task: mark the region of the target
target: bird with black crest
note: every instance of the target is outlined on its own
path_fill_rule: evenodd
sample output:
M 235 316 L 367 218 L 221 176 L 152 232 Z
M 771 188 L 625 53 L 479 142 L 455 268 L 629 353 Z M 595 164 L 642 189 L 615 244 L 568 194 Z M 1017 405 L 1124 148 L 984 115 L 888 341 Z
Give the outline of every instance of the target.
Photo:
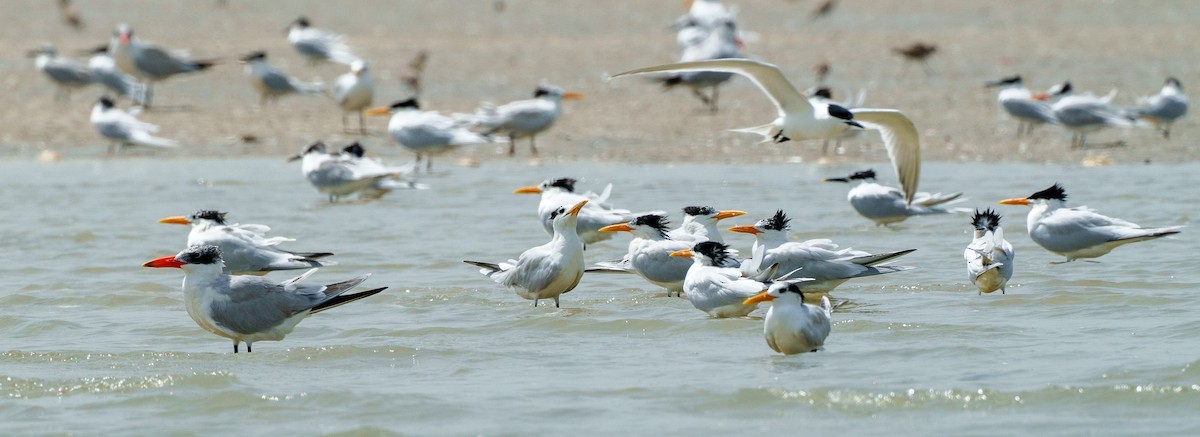
M 816 352 L 822 348 L 831 330 L 831 320 L 832 306 L 827 296 L 821 296 L 820 306 L 805 303 L 805 280 L 786 280 L 772 283 L 768 289 L 759 294 L 747 299 L 743 304 L 756 305 L 763 302 L 769 302 L 770 306 L 764 318 L 764 337 L 769 347 L 777 352 L 789 355 L 810 352 Z
M 540 199 L 537 211 L 546 233 L 553 234 L 553 222 L 550 216 L 559 206 L 573 204 L 583 200 L 589 201 L 579 215 L 578 222 L 578 234 L 585 245 L 607 240 L 613 237 L 612 233 L 599 231 L 602 227 L 628 221 L 642 215 L 653 214 L 665 215 L 665 211 L 654 211 L 635 213 L 625 209 L 617 209 L 607 202 L 612 190 L 612 183 L 608 184 L 603 192 L 598 194 L 590 191 L 580 194 L 575 192 L 576 179 L 566 177 L 545 180 L 537 185 L 522 187 L 513 191 L 514 194 L 540 194 Z
M 191 226 L 187 239 L 187 246 L 217 246 L 221 251 L 226 273 L 236 275 L 263 275 L 273 271 L 307 269 L 334 265 L 338 263 L 321 259 L 334 254 L 329 252 L 294 252 L 281 249 L 276 246 L 282 243 L 295 241 L 295 239 L 280 236 L 265 237 L 271 227 L 265 225 L 228 223 L 226 219 L 227 213 L 214 210 L 200 210 L 188 216 L 176 216 L 159 219 L 159 223 Z
M 329 61 L 348 65 L 361 59 L 351 52 L 351 50 L 345 42 L 345 36 L 313 27 L 307 17 L 301 16 L 288 25 L 287 32 L 287 40 L 292 47 L 308 61 L 310 65 L 315 65 L 320 62 Z
M 110 154 L 129 146 L 138 145 L 159 148 L 176 148 L 180 146 L 178 142 L 152 135 L 159 130 L 159 126 L 138 120 L 134 115 L 115 106 L 115 102 L 110 98 L 106 96 L 100 98 L 93 107 L 90 117 L 93 128 L 102 136 L 111 142 L 108 149 Z
M 675 241 L 668 236 L 669 222 L 665 215 L 647 214 L 638 217 L 626 223 L 618 223 L 601 228 L 598 232 L 629 232 L 634 237 L 630 240 L 628 251 L 622 261 L 627 262 L 630 270 L 652 284 L 666 289 L 668 297 L 673 293 L 682 296 L 684 279 L 692 264 L 690 260 L 672 257 L 671 253 L 692 248 L 694 243 L 687 241 Z
M 467 123 L 446 116 L 436 111 L 422 111 L 421 106 L 416 98 L 409 98 L 385 107 L 378 107 L 367 110 L 364 114 L 372 116 L 383 116 L 391 114 L 387 129 L 390 136 L 396 143 L 416 154 L 418 164 L 423 156 L 426 160 L 426 172 L 432 171 L 432 157 L 454 150 L 461 146 L 487 144 L 497 140 L 471 131 Z
M 516 150 L 515 141 L 522 138 L 529 138 L 530 153 L 536 156 L 538 152 L 536 145 L 536 135 L 549 129 L 562 116 L 562 100 L 583 100 L 583 94 L 576 92 L 568 92 L 556 86 L 542 84 L 535 89 L 532 99 L 520 100 L 497 106 L 485 102 L 472 114 L 456 114 L 455 118 L 462 120 L 480 129 L 484 135 L 504 135 L 508 137 L 509 145 L 508 155 L 513 156 Z
M 1015 253 L 1010 243 L 1004 239 L 1003 230 L 1000 224 L 1000 216 L 993 210 L 987 209 L 983 211 L 976 210 L 971 219 L 973 229 L 973 239 L 964 252 L 969 279 L 978 289 L 980 294 L 993 292 L 999 289 L 1004 295 L 1007 282 L 1013 277 Z
M 316 94 L 323 91 L 324 85 L 319 82 L 308 83 L 287 75 L 270 64 L 265 51 L 256 51 L 239 58 L 239 62 L 246 64 L 245 72 L 250 79 L 253 86 L 260 95 L 260 105 L 265 105 L 270 101 L 277 101 L 280 97 L 291 94 L 308 95 Z
M 685 217 L 678 228 L 670 231 L 668 235 L 671 239 L 679 241 L 688 241 L 694 243 L 702 241 L 710 241 L 723 242 L 723 238 L 717 225 L 722 220 L 745 215 L 746 211 L 734 210 L 718 210 L 710 206 L 689 206 L 681 209 Z
M 330 203 L 336 203 L 340 198 L 369 190 L 388 179 L 399 179 L 406 175 L 405 169 L 385 167 L 361 160 L 345 159 L 339 154 L 330 153 L 323 142 L 319 141 L 308 146 L 300 153 L 288 158 L 288 162 L 300 160 L 302 174 L 319 193 L 328 194 Z
M 887 225 L 904 221 L 913 216 L 954 213 L 967 213 L 972 210 L 960 208 L 946 208 L 950 205 L 964 201 L 961 192 L 948 194 L 921 192 L 914 193 L 910 201 L 906 201 L 906 194 L 897 188 L 882 185 L 876 182 L 876 174 L 872 169 L 853 173 L 847 177 L 822 179 L 822 182 L 834 182 L 849 183 L 856 180 L 861 182 L 848 192 L 847 198 L 854 210 L 862 216 L 871 220 L 878 225 Z
M 683 283 L 684 295 L 694 307 L 716 318 L 745 317 L 757 308 L 757 304 L 745 303 L 748 299 L 767 289 L 764 277 L 773 277 L 777 270 L 773 267 L 761 276 L 753 277 L 745 274 L 738 268 L 735 253 L 725 244 L 709 241 L 697 243 L 690 249 L 682 249 L 671 253 L 669 256 L 692 259 L 692 264 L 688 270 Z

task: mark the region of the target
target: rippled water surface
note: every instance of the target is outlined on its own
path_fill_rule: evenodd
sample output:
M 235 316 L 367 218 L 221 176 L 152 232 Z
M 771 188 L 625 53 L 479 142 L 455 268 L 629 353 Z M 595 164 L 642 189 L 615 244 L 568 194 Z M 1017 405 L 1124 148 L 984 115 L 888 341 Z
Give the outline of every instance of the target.
M 856 167 L 691 165 L 673 166 L 560 163 L 537 167 L 501 162 L 474 168 L 444 167 L 426 181 L 433 189 L 394 193 L 376 202 L 327 205 L 291 167 L 276 159 L 166 160 L 132 159 L 50 163 L 0 162 L 0 185 L 5 195 L 0 232 L 0 333 L 0 428 L 6 434 L 219 433 L 604 434 L 795 432 L 874 434 L 1200 433 L 1200 345 L 1199 251 L 1190 227 L 1180 236 L 1121 248 L 1093 263 L 1049 264 L 1059 259 L 1032 244 L 1024 232 L 1026 208 L 998 206 L 1019 257 L 1009 293 L 979 296 L 967 281 L 961 253 L 969 239 L 966 216 L 916 218 L 893 229 L 878 228 L 854 214 L 844 198 L 847 187 L 816 182 Z M 699 204 L 751 212 L 728 223 L 745 225 L 782 207 L 792 215 L 793 240 L 823 237 L 863 250 L 919 249 L 899 262 L 918 270 L 848 282 L 833 293 L 842 303 L 824 352 L 779 356 L 765 346 L 759 319 L 715 320 L 633 276 L 587 276 L 560 308 L 537 307 L 485 279 L 461 259 L 504 260 L 548 239 L 534 217 L 538 198 L 509 192 L 554 176 L 580 177 L 579 188 L 597 190 L 614 182 L 613 204 L 632 209 L 667 209 Z M 287 249 L 332 251 L 340 265 L 323 269 L 311 279 L 329 282 L 372 271 L 368 286 L 391 286 L 384 294 L 311 317 L 282 342 L 258 342 L 254 354 L 231 354 L 230 343 L 197 327 L 182 308 L 181 271 L 139 268 L 142 262 L 179 251 L 187 229 L 154 221 L 203 208 L 225 209 L 233 222 L 270 224 L 273 234 L 298 238 Z M 1065 184 L 1073 202 L 1146 225 L 1186 225 L 1197 208 L 1196 164 L 1086 168 L 1015 164 L 930 164 L 925 167 L 922 190 L 967 192 L 969 208 L 1032 193 L 1056 181 Z M 589 262 L 620 257 L 627 235 L 588 248 Z M 726 235 L 727 242 L 748 252 L 750 238 Z

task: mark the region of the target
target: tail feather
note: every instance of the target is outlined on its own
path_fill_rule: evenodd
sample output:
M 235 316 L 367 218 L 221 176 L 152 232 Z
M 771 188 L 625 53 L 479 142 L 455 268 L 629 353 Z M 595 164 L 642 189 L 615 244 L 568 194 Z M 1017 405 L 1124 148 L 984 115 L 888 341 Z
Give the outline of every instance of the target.
M 193 66 L 195 67 L 195 71 L 202 71 L 206 69 L 210 68 L 217 64 L 218 59 L 212 59 L 208 60 L 192 61 Z
M 341 306 L 354 301 L 375 295 L 387 289 L 389 287 L 382 287 L 353 294 L 336 296 L 323 302 L 312 309 L 310 313 L 313 314 Z
M 915 251 L 917 249 L 907 249 L 898 251 L 862 256 L 850 259 L 849 261 L 860 265 L 868 266 L 872 266 L 895 259 L 899 257 Z
M 334 255 L 333 253 L 323 252 L 301 252 L 283 251 L 296 256 L 302 259 L 311 260 L 317 260 L 317 259 Z M 295 241 L 290 239 L 289 239 L 283 241 Z
M 476 266 L 481 268 L 480 273 L 486 276 L 489 276 L 494 273 L 501 271 L 502 269 L 500 265 L 495 263 L 483 262 L 479 261 L 463 260 L 463 262 L 472 265 Z
M 157 137 L 145 132 L 136 132 L 132 139 L 134 143 L 145 146 L 167 148 L 176 148 L 180 147 L 180 143 L 169 139 Z
M 1112 241 L 1128 241 L 1132 242 L 1149 240 L 1181 233 L 1182 226 L 1177 226 L 1175 227 L 1152 229 L 1144 229 L 1145 233 L 1117 239 Z
M 774 123 L 767 124 L 753 127 L 734 129 L 730 129 L 731 132 L 747 133 L 761 135 L 763 139 L 762 143 L 767 143 L 775 140 L 778 132 Z

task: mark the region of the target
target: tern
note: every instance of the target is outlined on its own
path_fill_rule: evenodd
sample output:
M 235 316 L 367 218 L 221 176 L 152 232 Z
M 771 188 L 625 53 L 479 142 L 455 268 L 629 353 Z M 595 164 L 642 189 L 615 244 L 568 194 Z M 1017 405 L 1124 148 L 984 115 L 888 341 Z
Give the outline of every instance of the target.
M 669 297 L 673 293 L 681 296 L 684 288 L 683 283 L 689 269 L 693 263 L 689 260 L 670 256 L 675 251 L 690 249 L 694 246 L 693 242 L 672 240 L 668 235 L 668 221 L 665 216 L 648 213 L 626 223 L 620 223 L 599 228 L 599 232 L 631 232 L 633 237 L 629 244 L 628 252 L 623 261 L 627 262 L 632 271 L 652 284 L 667 289 Z
M 280 283 L 263 277 L 230 275 L 225 273 L 220 249 L 215 246 L 198 246 L 188 248 L 176 255 L 160 258 L 146 262 L 142 267 L 165 268 L 179 268 L 185 271 L 183 286 L 185 306 L 192 319 L 204 329 L 219 336 L 234 340 L 234 353 L 238 353 L 239 343 L 245 342 L 247 353 L 252 352 L 252 343 L 259 341 L 279 341 L 292 331 L 299 322 L 308 316 L 377 294 L 388 287 L 383 287 L 351 294 L 344 294 L 369 278 L 370 273 L 349 280 L 326 285 L 300 283 L 318 270 L 312 269 L 297 277 Z
M 426 159 L 426 171 L 432 171 L 432 156 L 450 151 L 465 145 L 487 144 L 493 142 L 492 138 L 470 131 L 464 122 L 455 120 L 435 111 L 422 111 L 417 100 L 412 98 L 396 102 L 390 106 L 368 109 L 365 114 L 375 116 L 391 115 L 388 127 L 389 134 L 395 142 L 415 153 L 419 162 L 423 155 Z
M 1187 113 L 1188 105 L 1188 100 L 1178 79 L 1172 77 L 1167 79 L 1159 94 L 1139 99 L 1140 103 L 1138 108 L 1133 111 L 1135 117 L 1149 123 L 1162 133 L 1164 138 L 1169 138 L 1172 124 Z
M 671 257 L 690 258 L 694 261 L 686 273 L 683 285 L 684 293 L 693 306 L 715 318 L 744 317 L 756 309 L 758 305 L 744 303 L 747 299 L 767 289 L 769 286 L 758 280 L 748 277 L 739 268 L 730 266 L 737 264 L 733 253 L 725 244 L 709 241 L 694 244 L 693 249 L 683 249 L 670 253 Z M 774 273 L 773 267 L 769 272 Z
M 302 16 L 298 18 L 289 25 L 287 39 L 294 49 L 307 59 L 311 65 L 324 61 L 330 61 L 349 65 L 359 60 L 344 42 L 345 36 L 311 27 L 308 19 Z
M 538 209 L 538 215 L 547 233 L 555 234 L 552 215 L 561 205 L 570 205 L 585 199 L 591 202 L 579 213 L 577 233 L 585 245 L 611 239 L 614 234 L 598 231 L 603 227 L 631 220 L 641 215 L 652 214 L 665 215 L 665 212 L 659 211 L 636 213 L 623 209 L 614 209 L 607 201 L 611 193 L 611 184 L 600 194 L 589 192 L 582 194 L 575 193 L 576 180 L 571 178 L 546 179 L 538 185 L 519 188 L 513 191 L 514 194 L 541 194 Z
M 964 251 L 964 255 L 967 265 L 968 277 L 979 290 L 979 294 L 993 292 L 999 289 L 1004 295 L 1007 282 L 1011 279 L 1014 269 L 1015 253 L 1010 243 L 1004 239 L 1003 230 L 1000 225 L 1000 216 L 990 209 L 981 212 L 977 210 L 971 220 L 973 228 L 973 240 Z
M 260 104 L 265 105 L 267 102 L 289 94 L 309 95 L 321 92 L 323 88 L 322 83 L 306 83 L 293 77 L 288 76 L 271 65 L 267 60 L 267 54 L 262 51 L 256 51 L 242 57 L 239 61 L 246 64 L 245 73 L 250 77 L 252 85 L 260 94 Z
M 915 251 L 911 249 L 875 254 L 848 248 L 842 249 L 830 240 L 822 239 L 794 242 L 788 241 L 789 219 L 780 209 L 772 217 L 758 221 L 755 225 L 733 226 L 730 231 L 755 235 L 755 243 L 752 249 L 752 258 L 743 264 L 742 270 L 748 274 L 761 271 L 763 266 L 776 266 L 780 272 L 799 271 L 803 276 L 812 278 L 813 282 L 805 286 L 808 291 L 826 293 L 850 279 L 885 274 L 914 269 L 915 267 L 878 265 Z
M 154 82 L 179 74 L 203 71 L 213 66 L 215 62 L 209 61 L 194 61 L 189 59 L 181 53 L 174 52 L 135 39 L 133 31 L 127 24 L 120 24 L 114 32 L 114 36 L 110 42 L 108 50 L 111 56 L 120 70 L 146 82 L 146 102 L 147 108 L 152 98 L 152 90 Z
M 536 135 L 550 128 L 562 115 L 562 100 L 578 100 L 583 98 L 583 94 L 575 92 L 566 92 L 560 88 L 548 85 L 541 85 L 536 88 L 532 99 L 515 101 L 499 106 L 486 104 L 477 109 L 474 115 L 462 116 L 461 118 L 476 126 L 482 127 L 484 135 L 501 134 L 509 136 L 509 156 L 515 155 L 515 140 L 529 137 L 531 154 L 537 155 Z
M 720 59 L 745 58 L 741 50 L 743 44 L 738 36 L 735 22 L 731 19 L 719 19 L 713 23 L 705 36 L 684 47 L 679 62 L 688 62 Z M 701 100 L 711 113 L 716 113 L 718 109 L 719 87 L 732 78 L 732 72 L 692 71 L 666 75 L 656 79 L 667 89 L 682 85 L 690 88 L 695 96 Z M 712 90 L 706 95 L 701 90 L 706 88 Z
M 1133 119 L 1123 110 L 1116 107 L 1110 103 L 1116 93 L 1116 89 L 1102 97 L 1097 97 L 1091 94 L 1077 95 L 1066 95 L 1072 92 L 1072 85 L 1068 82 L 1059 88 L 1058 94 L 1065 95 L 1052 105 L 1053 110 L 1056 120 L 1073 134 L 1071 148 L 1084 148 L 1086 144 L 1086 135 L 1090 132 L 1111 126 L 1116 127 L 1128 127 L 1133 125 Z
M 1068 262 L 1085 258 L 1097 258 L 1120 246 L 1131 243 L 1150 240 L 1180 233 L 1181 226 L 1158 228 L 1144 228 L 1127 221 L 1101 215 L 1086 207 L 1066 208 L 1067 195 L 1063 187 L 1057 184 L 1024 198 L 1007 199 L 998 203 L 1006 205 L 1033 205 L 1027 219 L 1028 234 L 1033 241 L 1046 250 L 1066 257 Z
M 878 225 L 885 225 L 901 222 L 912 216 L 950 213 L 955 212 L 970 212 L 970 210 L 958 208 L 946 208 L 946 206 L 963 201 L 961 192 L 949 194 L 920 192 L 914 194 L 912 202 L 906 202 L 904 193 L 899 189 L 882 185 L 875 182 L 875 172 L 870 169 L 856 172 L 846 177 L 821 179 L 825 182 L 839 182 L 848 183 L 855 180 L 862 182 L 850 190 L 847 197 L 853 208 L 861 215 L 873 221 Z
M 559 307 L 560 295 L 573 290 L 578 284 L 584 273 L 583 244 L 575 230 L 578 214 L 589 201 L 583 200 L 569 207 L 561 206 L 551 213 L 554 232 L 550 242 L 524 251 L 518 259 L 499 264 L 464 260 L 464 262 L 481 268 L 480 272 L 497 283 L 515 289 L 518 295 L 526 299 L 533 300 L 536 308 L 540 299 L 554 298 L 555 308 Z
M 762 135 L 765 142 L 772 141 L 778 143 L 792 140 L 833 139 L 850 127 L 869 128 L 880 132 L 908 203 L 916 192 L 920 171 L 920 146 L 918 133 L 911 120 L 899 111 L 891 109 L 871 109 L 857 108 L 851 111 L 837 105 L 815 104 L 799 92 L 786 78 L 779 68 L 773 65 L 745 59 L 724 59 L 673 64 L 643 68 L 617 74 L 613 78 L 638 74 L 698 71 L 713 71 L 733 73 L 745 76 L 757 85 L 774 103 L 779 115 L 772 123 L 756 127 L 733 130 Z
M 764 335 L 768 346 L 777 352 L 789 355 L 817 351 L 822 347 L 831 330 L 830 316 L 833 308 L 827 296 L 821 296 L 821 306 L 804 303 L 804 282 L 800 280 L 774 282 L 769 289 L 746 300 L 745 305 L 756 305 L 762 302 L 772 303 L 764 319 Z
M 373 103 L 375 88 L 366 63 L 362 61 L 355 61 L 350 64 L 350 72 L 339 76 L 332 86 L 332 96 L 343 112 L 342 118 L 343 132 L 347 132 L 347 117 L 349 113 L 357 113 L 359 120 L 359 133 L 366 133 L 363 111 Z
M 88 69 L 73 60 L 57 56 L 57 49 L 53 45 L 46 43 L 41 48 L 29 52 L 29 56 L 35 58 L 36 68 L 43 73 L 56 87 L 56 99 L 64 100 L 68 99 L 71 91 L 91 84 L 94 80 Z
M 103 86 L 119 96 L 127 97 L 137 104 L 144 104 L 145 98 L 145 87 L 134 78 L 117 69 L 115 62 L 107 53 L 107 46 L 102 46 L 92 51 L 88 64 L 88 70 L 94 82 Z
M 806 89 L 805 94 L 814 105 L 837 105 L 852 110 L 856 108 L 862 107 L 866 97 L 866 89 L 860 89 L 858 94 L 853 99 L 849 98 L 843 101 L 835 101 L 832 97 L 832 91 L 829 87 L 822 86 Z M 840 149 L 842 141 L 856 137 L 864 131 L 860 129 L 847 129 L 836 137 L 835 149 Z M 822 146 L 822 155 L 827 154 L 830 143 L 830 139 L 824 139 Z M 817 70 L 818 83 L 822 82 L 820 69 Z
M 1017 138 L 1031 134 L 1034 128 L 1043 124 L 1058 124 L 1057 120 L 1049 102 L 1037 98 L 1024 86 L 1020 74 L 994 81 L 989 81 L 984 85 L 988 87 L 999 88 L 998 99 L 1000 104 L 1007 113 L 1018 120 Z
M 734 210 L 717 210 L 710 206 L 691 206 L 683 208 L 684 218 L 679 228 L 669 231 L 668 236 L 673 240 L 696 243 L 702 241 L 724 242 L 717 226 L 719 221 L 730 218 L 745 215 L 746 211 Z
M 109 149 L 110 153 L 118 148 L 133 145 L 138 145 L 162 148 L 174 148 L 179 147 L 179 143 L 173 140 L 158 137 L 151 135 L 160 129 L 155 125 L 139 121 L 134 115 L 115 107 L 115 103 L 109 97 L 101 97 L 93 107 L 90 118 L 92 125 L 100 135 L 111 141 Z
M 429 189 L 427 185 L 418 183 L 409 179 L 401 179 L 398 175 L 415 175 L 415 162 L 399 167 L 395 167 L 386 165 L 378 159 L 365 156 L 366 150 L 356 141 L 342 148 L 339 158 L 361 169 L 365 173 L 389 173 L 396 176 L 389 178 L 379 179 L 369 187 L 359 192 L 362 198 L 378 198 L 392 190 L 401 189 Z
M 187 240 L 187 247 L 202 246 L 217 246 L 221 251 L 225 273 L 237 275 L 262 275 L 272 271 L 308 269 L 332 265 L 337 263 L 319 259 L 334 255 L 327 252 L 302 253 L 286 251 L 275 247 L 281 243 L 295 240 L 291 238 L 281 237 L 266 237 L 265 233 L 271 229 L 267 226 L 258 224 L 228 224 L 225 219 L 226 213 L 213 210 L 200 210 L 189 216 L 177 216 L 160 219 L 159 223 L 191 226 Z
M 328 195 L 331 203 L 337 202 L 339 198 L 370 189 L 382 180 L 403 176 L 402 170 L 376 167 L 328 153 L 324 142 L 315 142 L 299 154 L 289 157 L 288 161 L 301 160 L 301 170 L 306 179 L 320 192 Z

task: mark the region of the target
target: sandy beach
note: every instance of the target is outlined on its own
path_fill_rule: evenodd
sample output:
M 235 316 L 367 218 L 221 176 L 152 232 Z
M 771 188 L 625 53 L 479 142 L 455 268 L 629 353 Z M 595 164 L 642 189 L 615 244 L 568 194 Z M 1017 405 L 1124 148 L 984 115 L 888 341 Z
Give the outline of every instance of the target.
M 722 90 L 720 113 L 711 116 L 686 89 L 661 92 L 656 84 L 636 78 L 606 82 L 605 77 L 628 69 L 676 61 L 678 54 L 669 24 L 684 11 L 678 2 L 629 0 L 540 2 L 523 0 L 506 1 L 501 12 L 493 1 L 232 1 L 222 8 L 214 2 L 142 0 L 78 3 L 86 27 L 78 32 L 63 25 L 52 1 L 12 0 L 0 16 L 0 88 L 4 96 L 0 116 L 0 153 L 6 156 L 34 156 L 44 149 L 56 150 L 65 159 L 104 156 L 106 147 L 87 120 L 99 87 L 76 92 L 68 102 L 55 102 L 53 88 L 24 53 L 49 41 L 66 54 L 106 43 L 115 24 L 127 21 L 144 40 L 222 62 L 213 71 L 168 80 L 156 86 L 156 108 L 140 117 L 162 127 L 161 134 L 187 144 L 178 151 L 157 153 L 164 157 L 290 154 L 318 138 L 339 145 L 356 138 L 341 131 L 339 110 L 328 98 L 293 96 L 263 108 L 235 58 L 254 50 L 265 50 L 276 67 L 303 79 L 330 82 L 346 68 L 336 63 L 310 67 L 285 42 L 284 27 L 300 15 L 309 16 L 314 26 L 344 33 L 354 50 L 372 63 L 379 105 L 410 96 L 400 79 L 414 54 L 427 49 L 430 58 L 420 99 L 426 107 L 446 112 L 469 112 L 482 101 L 503 102 L 527 97 L 542 80 L 587 95 L 586 100 L 569 102 L 558 125 L 538 139 L 542 160 L 590 160 L 628 162 L 760 162 L 883 161 L 880 141 L 866 136 L 848 143 L 842 153 L 822 157 L 820 143 L 755 145 L 756 138 L 724 131 L 764 123 L 774 117 L 772 105 L 748 80 L 736 79 Z M 833 65 L 829 82 L 839 100 L 848 91 L 866 90 L 866 106 L 899 108 L 908 114 L 920 128 L 926 161 L 1010 161 L 1076 163 L 1102 155 L 1115 163 L 1197 160 L 1195 116 L 1180 121 L 1170 141 L 1147 129 L 1107 130 L 1088 136 L 1091 143 L 1125 141 L 1124 148 L 1069 150 L 1069 133 L 1052 126 L 1041 127 L 1032 137 L 1015 140 L 1016 122 L 1000 111 L 994 90 L 983 90 L 983 81 L 1021 73 L 1030 88 L 1042 89 L 1069 78 L 1078 90 L 1102 94 L 1118 88 L 1117 104 L 1133 104 L 1138 96 L 1156 93 L 1167 76 L 1179 77 L 1187 91 L 1200 82 L 1194 41 L 1200 39 L 1200 3 L 1187 1 L 1037 1 L 985 2 L 949 0 L 897 1 L 844 0 L 825 20 L 809 21 L 814 1 L 739 0 L 741 29 L 757 35 L 746 44 L 751 55 L 779 65 L 800 88 L 814 85 L 812 67 L 823 60 Z M 939 45 L 928 76 L 917 66 L 907 67 L 889 48 L 920 40 Z M 370 151 L 399 160 L 412 156 L 386 138 L 386 117 L 371 118 L 365 144 Z M 498 146 L 459 150 L 441 161 L 509 159 Z M 528 157 L 527 144 L 520 144 L 518 160 Z

